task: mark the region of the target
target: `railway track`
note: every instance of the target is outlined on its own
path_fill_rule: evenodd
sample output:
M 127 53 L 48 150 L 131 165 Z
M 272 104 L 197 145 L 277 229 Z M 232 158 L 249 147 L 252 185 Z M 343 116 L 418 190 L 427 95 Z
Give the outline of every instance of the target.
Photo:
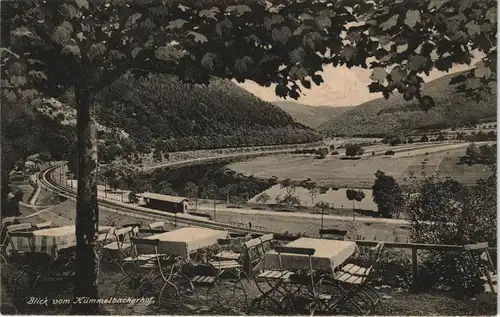
M 139 218 L 138 215 L 142 216 L 159 218 L 180 224 L 182 224 L 220 230 L 226 230 L 232 232 L 261 234 L 270 233 L 266 231 L 255 229 L 243 228 L 227 224 L 220 223 L 194 216 L 184 214 L 175 216 L 167 212 L 141 207 L 113 201 L 108 199 L 98 197 L 98 202 L 100 207 L 104 207 L 113 211 L 127 215 L 132 217 Z M 62 165 L 51 167 L 39 173 L 38 178 L 41 185 L 54 192 L 69 199 L 76 200 L 76 194 L 73 190 L 60 185 L 55 180 L 53 176 L 54 171 Z

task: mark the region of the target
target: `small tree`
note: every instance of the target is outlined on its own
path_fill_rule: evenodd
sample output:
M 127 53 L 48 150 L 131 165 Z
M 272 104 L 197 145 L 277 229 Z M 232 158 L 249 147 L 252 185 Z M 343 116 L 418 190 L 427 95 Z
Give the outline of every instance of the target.
M 128 196 L 129 202 L 135 204 L 139 202 L 139 199 L 136 193 L 137 192 L 131 191 Z
M 350 144 L 346 145 L 346 150 L 345 155 L 348 156 L 352 157 L 356 156 L 360 156 L 364 154 L 364 150 L 360 145 L 356 144 Z
M 365 197 L 365 195 L 363 191 L 361 190 L 347 189 L 346 192 L 346 196 L 349 201 L 353 201 L 353 210 L 355 210 L 355 202 L 361 202 Z
M 436 139 L 436 141 L 442 142 L 446 140 L 446 136 L 445 138 L 444 134 L 440 133 Z
M 413 144 L 414 142 L 415 141 L 411 138 L 408 138 L 407 143 L 409 144 Z
M 271 198 L 268 194 L 264 192 L 264 193 L 261 194 L 257 197 L 256 202 L 264 204 L 266 204 Z
M 466 148 L 465 157 L 466 157 L 466 161 L 470 164 L 474 164 L 478 161 L 479 157 L 479 151 L 475 143 L 473 142 Z
M 371 154 L 373 156 L 375 156 L 375 151 L 372 151 Z
M 306 181 L 301 185 L 306 189 L 307 189 L 309 197 L 311 198 L 311 204 L 314 205 L 314 199 L 320 194 L 320 190 L 321 191 L 316 182 L 310 181 Z
M 420 138 L 420 142 L 428 142 L 429 140 L 429 138 L 425 135 Z
M 292 181 L 290 178 L 286 178 L 280 182 L 280 187 L 285 190 L 285 196 L 293 196 L 295 193 L 298 184 L 296 181 Z
M 392 218 L 394 214 L 399 212 L 399 209 L 403 206 L 404 200 L 403 193 L 401 188 L 396 182 L 392 176 L 387 176 L 383 171 L 378 170 L 375 174 L 376 179 L 374 185 L 372 186 L 373 194 L 373 201 L 377 204 L 378 208 L 378 212 L 384 217 L 388 218 Z

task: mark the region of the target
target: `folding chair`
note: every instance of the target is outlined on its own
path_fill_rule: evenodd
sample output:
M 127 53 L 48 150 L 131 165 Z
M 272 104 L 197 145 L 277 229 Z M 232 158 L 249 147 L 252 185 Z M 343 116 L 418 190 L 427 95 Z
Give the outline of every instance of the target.
M 258 266 L 262 259 L 266 251 L 265 243 L 271 242 L 274 238 L 274 234 L 266 234 L 261 236 L 254 238 L 248 241 L 244 245 L 244 250 L 245 250 L 244 254 L 246 254 L 250 257 L 247 262 L 248 262 L 249 267 L 245 267 L 245 271 L 252 275 L 253 271 L 258 270 Z
M 347 235 L 347 230 L 331 229 L 321 229 L 319 230 L 320 238 L 324 239 L 323 238 L 323 236 L 326 235 L 327 237 L 326 239 L 340 240 L 344 240 L 346 233 Z
M 99 234 L 98 238 L 96 242 L 96 252 L 98 255 L 98 283 L 104 283 L 104 271 L 103 260 L 106 259 L 110 262 L 112 256 L 106 252 L 110 252 L 110 249 L 114 250 L 114 246 L 110 241 L 115 239 L 115 234 L 116 228 L 112 227 L 105 233 Z M 105 250 L 106 245 L 108 248 Z M 109 245 L 113 247 L 109 248 Z
M 103 247 L 103 253 L 107 258 L 108 262 L 116 264 L 124 274 L 123 264 L 130 263 L 130 261 L 126 261 L 127 257 L 130 257 L 132 248 L 132 246 L 130 242 L 132 237 L 137 237 L 139 230 L 138 226 L 129 226 L 119 229 L 115 230 L 111 229 L 104 238 L 104 242 L 108 240 L 110 236 L 108 235 L 112 232 L 115 241 L 104 245 Z
M 46 222 L 35 224 L 35 228 L 38 230 L 50 228 L 52 228 L 52 222 L 48 221 L 50 222 Z
M 32 228 L 32 224 L 30 223 L 22 223 L 18 224 L 12 225 L 7 226 L 7 230 L 8 232 L 25 231 L 30 231 Z
M 242 254 L 241 252 L 236 252 L 235 250 L 238 246 L 242 244 L 242 240 L 237 238 L 229 238 L 227 239 L 218 239 L 218 245 L 220 249 L 218 253 L 214 255 L 214 258 L 218 260 L 230 260 L 234 261 L 241 262 Z
M 334 277 L 327 277 L 321 282 L 328 286 L 331 282 L 336 283 L 336 285 L 342 294 L 342 298 L 338 301 L 334 303 L 331 302 L 326 305 L 331 311 L 337 308 L 343 303 L 347 301 L 351 304 L 358 310 L 360 314 L 368 315 L 374 310 L 376 305 L 380 302 L 380 296 L 376 291 L 369 283 L 377 268 L 382 256 L 385 244 L 380 242 L 376 247 L 372 249 L 370 260 L 370 265 L 366 267 L 362 267 L 354 264 L 347 264 L 340 269 L 341 270 L 332 276 Z M 364 313 L 362 308 L 353 299 L 355 296 L 368 305 L 368 310 Z M 368 289 L 376 295 L 374 300 L 364 289 Z
M 156 233 L 157 233 L 156 230 L 160 230 L 164 232 L 166 231 L 164 230 L 165 222 L 163 221 L 159 221 L 157 222 L 149 223 L 148 226 L 151 232 L 151 236 L 152 235 Z
M 487 241 L 482 243 L 463 245 L 465 250 L 481 281 L 485 282 L 484 287 L 485 293 L 491 293 L 496 296 L 498 294 L 497 279 L 497 272 L 488 250 L 488 245 Z

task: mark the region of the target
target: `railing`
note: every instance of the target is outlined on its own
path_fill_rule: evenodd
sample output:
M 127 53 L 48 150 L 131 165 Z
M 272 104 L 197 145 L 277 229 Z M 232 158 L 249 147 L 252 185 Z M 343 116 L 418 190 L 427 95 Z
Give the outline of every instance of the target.
M 412 250 L 412 270 L 413 280 L 416 281 L 418 277 L 418 258 L 417 254 L 418 250 L 437 251 L 453 251 L 460 252 L 465 251 L 462 245 L 450 245 L 432 244 L 410 243 L 384 242 L 385 248 L 410 249 Z M 293 241 L 299 238 L 301 236 L 294 235 L 274 234 L 274 240 L 281 241 Z M 366 246 L 370 247 L 374 246 L 383 241 L 363 240 L 355 240 L 356 244 L 360 246 Z M 251 263 L 251 253 L 249 250 L 245 250 L 245 259 Z M 489 251 L 496 253 L 497 249 L 496 247 L 488 247 Z M 251 271 L 247 271 L 248 276 L 251 276 L 252 272 Z M 243 265 L 248 268 L 248 265 Z

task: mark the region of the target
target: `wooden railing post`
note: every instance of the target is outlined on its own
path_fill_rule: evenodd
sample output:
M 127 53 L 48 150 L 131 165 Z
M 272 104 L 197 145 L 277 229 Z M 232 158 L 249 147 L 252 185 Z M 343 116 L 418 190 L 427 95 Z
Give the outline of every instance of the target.
M 412 250 L 412 267 L 413 277 L 413 281 L 416 282 L 418 275 L 418 264 L 417 251 L 418 251 L 417 247 L 413 247 Z
M 249 278 L 252 277 L 252 270 L 253 272 L 252 264 L 251 253 L 249 249 L 250 248 L 244 247 L 243 260 L 243 268 L 245 272 Z

